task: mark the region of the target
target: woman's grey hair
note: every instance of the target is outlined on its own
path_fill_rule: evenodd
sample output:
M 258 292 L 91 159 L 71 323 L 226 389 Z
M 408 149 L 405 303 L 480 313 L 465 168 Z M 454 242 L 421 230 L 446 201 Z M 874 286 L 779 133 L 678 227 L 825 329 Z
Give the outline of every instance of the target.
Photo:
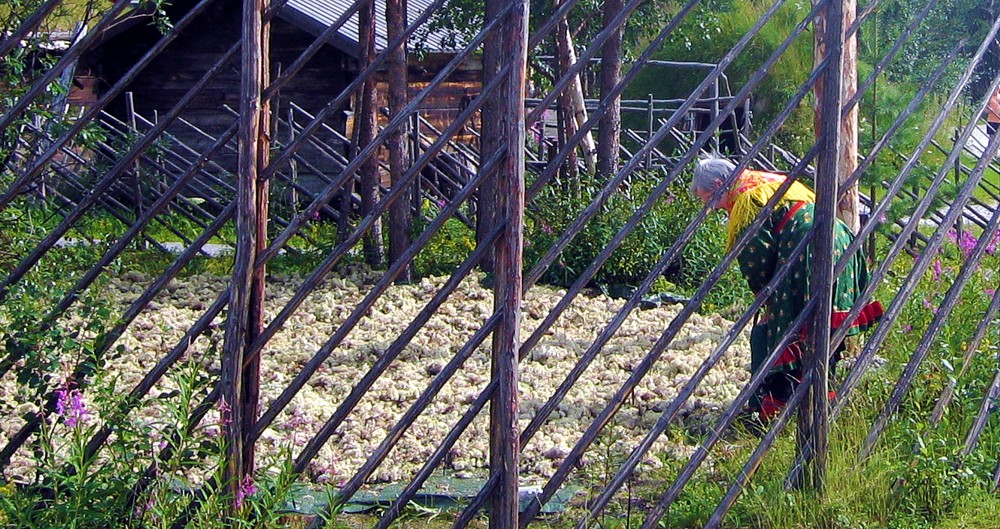
M 709 192 L 714 192 L 728 180 L 736 168 L 732 162 L 723 158 L 713 157 L 699 160 L 697 165 L 694 170 L 694 175 L 691 184 L 691 190 L 693 193 L 698 191 Z

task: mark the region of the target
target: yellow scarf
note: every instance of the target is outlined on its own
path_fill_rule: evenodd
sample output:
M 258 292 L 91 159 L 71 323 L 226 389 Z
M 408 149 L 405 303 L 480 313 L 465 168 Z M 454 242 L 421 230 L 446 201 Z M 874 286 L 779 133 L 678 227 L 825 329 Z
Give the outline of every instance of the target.
M 733 247 L 738 237 L 754 220 L 785 180 L 785 176 L 773 173 L 749 170 L 744 170 L 740 176 L 734 183 L 729 194 L 732 202 L 727 229 L 727 238 L 726 247 L 727 251 Z M 786 202 L 815 202 L 815 193 L 804 185 L 797 181 L 792 183 L 779 200 L 775 207 Z

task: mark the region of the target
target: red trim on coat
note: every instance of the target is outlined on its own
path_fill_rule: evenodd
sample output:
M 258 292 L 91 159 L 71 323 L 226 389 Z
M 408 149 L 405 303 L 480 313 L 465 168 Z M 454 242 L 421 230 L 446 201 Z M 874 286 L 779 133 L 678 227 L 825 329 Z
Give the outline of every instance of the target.
M 793 204 L 786 213 L 781 220 L 777 225 L 775 229 L 776 232 L 780 232 L 784 227 L 791 219 L 797 211 L 808 203 L 803 201 L 798 201 Z
M 868 328 L 875 324 L 884 314 L 884 310 L 880 302 L 876 300 L 868 303 L 849 326 L 853 327 L 857 327 L 863 330 Z M 838 329 L 846 323 L 849 311 L 835 311 L 831 316 L 831 329 Z

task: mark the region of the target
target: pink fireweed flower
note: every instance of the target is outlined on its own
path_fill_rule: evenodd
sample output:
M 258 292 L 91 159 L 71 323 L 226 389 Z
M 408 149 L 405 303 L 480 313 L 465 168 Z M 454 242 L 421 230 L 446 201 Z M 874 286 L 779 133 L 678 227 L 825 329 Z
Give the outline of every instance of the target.
M 996 254 L 997 245 L 1000 244 L 1000 231 L 995 231 L 993 235 L 989 240 L 985 249 L 986 253 L 992 256 Z
M 150 497 L 143 503 L 136 505 L 135 510 L 135 517 L 139 518 L 143 517 L 146 512 L 150 510 L 155 506 L 155 502 L 154 498 Z
M 925 298 L 924 297 L 923 302 L 925 308 L 932 311 L 932 313 L 936 314 L 937 313 L 937 309 L 934 305 L 929 299 Z
M 256 488 L 252 476 L 246 475 L 243 479 L 237 492 L 235 500 L 235 505 L 237 509 L 241 508 L 245 499 L 250 496 L 251 496 L 256 492 Z
M 68 390 L 65 388 L 60 388 L 55 391 L 56 399 L 55 410 L 56 414 L 60 415 L 64 415 L 66 411 L 67 407 L 68 400 Z
M 89 417 L 90 413 L 84 402 L 82 392 L 78 389 L 69 389 L 65 387 L 56 390 L 56 401 L 55 410 L 57 414 L 63 416 L 65 424 L 70 427 L 77 427 Z
M 959 248 L 962 252 L 964 257 L 968 258 L 976 246 L 978 241 L 972 234 L 967 231 L 963 231 L 958 243 Z
M 935 259 L 933 266 L 933 278 L 935 282 L 939 282 L 941 278 L 942 270 L 942 265 L 940 260 Z

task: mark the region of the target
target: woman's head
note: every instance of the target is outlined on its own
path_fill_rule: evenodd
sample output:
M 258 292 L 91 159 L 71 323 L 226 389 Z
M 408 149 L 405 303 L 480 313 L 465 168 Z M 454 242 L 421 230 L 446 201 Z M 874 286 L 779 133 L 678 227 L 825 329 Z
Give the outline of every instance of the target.
M 704 204 L 708 204 L 711 199 L 730 177 L 735 169 L 735 165 L 726 159 L 720 158 L 713 157 L 700 160 L 694 170 L 694 174 L 691 185 L 691 192 L 700 198 Z

